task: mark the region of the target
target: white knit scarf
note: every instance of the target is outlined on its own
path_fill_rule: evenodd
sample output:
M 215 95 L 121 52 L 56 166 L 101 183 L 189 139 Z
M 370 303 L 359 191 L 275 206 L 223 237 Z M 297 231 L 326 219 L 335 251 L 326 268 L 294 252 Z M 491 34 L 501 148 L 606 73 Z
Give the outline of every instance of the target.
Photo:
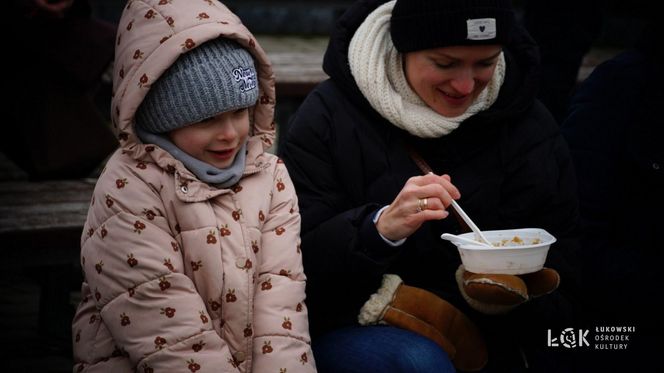
M 448 134 L 457 128 L 464 120 L 477 113 L 490 107 L 496 100 L 505 75 L 505 60 L 502 52 L 499 56 L 493 77 L 490 82 L 464 113 L 456 117 L 448 118 L 437 113 L 427 105 L 411 88 L 407 82 L 403 68 L 402 56 L 394 47 L 389 30 L 390 18 L 396 0 L 384 4 L 371 13 L 354 34 L 349 47 L 348 55 L 351 72 L 360 90 L 374 109 L 393 124 L 417 137 L 426 138 L 437 138 Z

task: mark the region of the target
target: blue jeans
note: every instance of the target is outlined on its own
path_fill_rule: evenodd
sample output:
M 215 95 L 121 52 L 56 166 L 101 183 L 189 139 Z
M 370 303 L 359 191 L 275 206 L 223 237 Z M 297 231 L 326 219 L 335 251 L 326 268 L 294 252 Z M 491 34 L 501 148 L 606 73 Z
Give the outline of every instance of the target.
M 373 373 L 441 373 L 456 372 L 446 352 L 431 340 L 409 331 L 390 326 L 369 326 L 365 327 L 357 326 L 334 331 L 318 338 L 313 341 L 313 351 L 319 373 Z

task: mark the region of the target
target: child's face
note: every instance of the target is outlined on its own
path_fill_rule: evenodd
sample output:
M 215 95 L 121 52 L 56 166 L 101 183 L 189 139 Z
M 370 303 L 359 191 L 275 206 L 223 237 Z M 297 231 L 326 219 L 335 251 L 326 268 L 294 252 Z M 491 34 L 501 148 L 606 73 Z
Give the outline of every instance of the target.
M 179 148 L 191 156 L 220 169 L 229 168 L 248 136 L 250 123 L 248 108 L 225 112 L 197 123 L 174 130 L 169 133 L 170 140 Z

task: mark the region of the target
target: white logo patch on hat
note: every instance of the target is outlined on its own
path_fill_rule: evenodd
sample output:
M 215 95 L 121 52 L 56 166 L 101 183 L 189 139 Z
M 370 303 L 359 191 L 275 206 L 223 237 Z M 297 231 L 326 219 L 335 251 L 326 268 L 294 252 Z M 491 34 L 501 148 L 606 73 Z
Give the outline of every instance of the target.
M 483 18 L 479 19 L 467 19 L 467 40 L 485 40 L 492 39 L 496 38 L 496 22 L 495 18 Z
M 240 92 L 246 92 L 256 88 L 257 82 L 256 76 L 254 70 L 249 68 L 237 67 L 239 68 L 234 69 L 232 73 L 234 78 L 236 82 L 240 82 Z

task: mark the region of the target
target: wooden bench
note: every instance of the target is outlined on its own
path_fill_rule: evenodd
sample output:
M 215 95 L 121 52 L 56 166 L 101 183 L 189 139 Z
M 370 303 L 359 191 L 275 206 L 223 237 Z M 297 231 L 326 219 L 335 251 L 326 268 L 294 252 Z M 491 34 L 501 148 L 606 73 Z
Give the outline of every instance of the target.
M 72 284 L 81 280 L 77 276 L 79 265 L 80 239 L 95 181 L 95 179 L 33 182 L 25 181 L 0 181 L 0 239 L 3 259 L 0 263 L 0 268 L 3 272 L 20 270 L 26 272 L 40 284 L 39 309 L 39 332 L 44 335 L 64 340 L 69 339 L 73 312 L 70 297 Z
M 277 101 L 287 98 L 296 98 L 303 99 L 310 90 L 317 84 L 328 77 L 322 70 L 323 55 L 327 46 L 328 37 L 309 37 L 283 36 L 257 35 L 257 39 L 268 55 L 273 65 L 276 81 Z
M 65 180 L 36 182 L 22 181 L 12 181 L 0 182 L 0 240 L 3 244 L 3 257 L 11 259 L 2 261 L 1 267 L 18 263 L 32 265 L 77 263 L 81 232 L 86 216 L 95 182 L 94 178 L 84 180 Z M 31 250 L 27 254 L 26 249 Z

